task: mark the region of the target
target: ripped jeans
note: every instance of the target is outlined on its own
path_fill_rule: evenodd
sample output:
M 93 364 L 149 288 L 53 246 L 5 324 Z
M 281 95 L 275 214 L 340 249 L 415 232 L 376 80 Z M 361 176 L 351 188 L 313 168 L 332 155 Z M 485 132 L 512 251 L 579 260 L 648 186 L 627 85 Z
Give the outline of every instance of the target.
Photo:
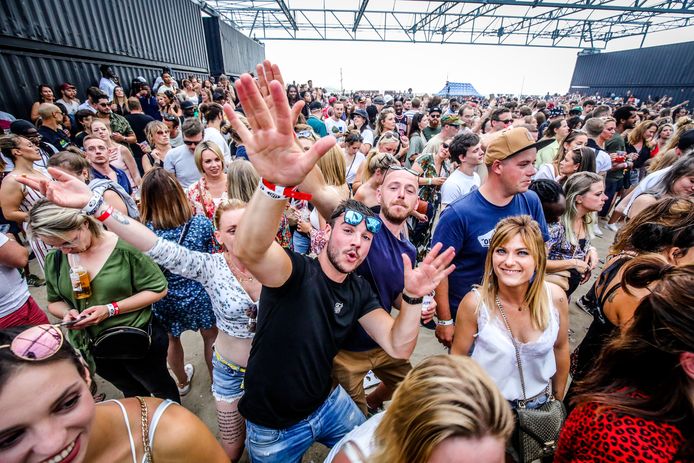
M 330 448 L 336 444 L 343 436 L 365 421 L 365 417 L 351 398 L 339 384 L 320 407 L 310 415 L 298 423 L 286 429 L 274 429 L 255 424 L 246 419 L 247 432 L 246 447 L 252 462 L 272 463 L 277 462 L 287 463 L 300 462 L 303 455 L 315 441 L 319 442 Z

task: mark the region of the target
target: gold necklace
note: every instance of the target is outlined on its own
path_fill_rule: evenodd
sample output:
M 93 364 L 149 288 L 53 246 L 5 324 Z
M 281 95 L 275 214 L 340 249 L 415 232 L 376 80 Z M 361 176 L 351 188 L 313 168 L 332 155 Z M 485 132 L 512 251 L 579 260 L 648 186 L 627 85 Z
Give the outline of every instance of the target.
M 225 259 L 230 266 L 232 272 L 239 282 L 241 283 L 254 281 L 254 277 L 247 273 L 240 270 L 233 262 L 230 256 L 229 258 L 225 252 Z

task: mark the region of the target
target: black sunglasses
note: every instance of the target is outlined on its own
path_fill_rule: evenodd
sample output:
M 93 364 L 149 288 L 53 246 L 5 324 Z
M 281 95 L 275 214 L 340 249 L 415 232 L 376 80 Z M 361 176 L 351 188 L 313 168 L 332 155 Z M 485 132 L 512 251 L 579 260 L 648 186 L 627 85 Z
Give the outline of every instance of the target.
M 202 143 L 202 140 L 198 141 L 186 140 L 184 140 L 184 144 L 188 146 L 196 146 L 201 143 Z

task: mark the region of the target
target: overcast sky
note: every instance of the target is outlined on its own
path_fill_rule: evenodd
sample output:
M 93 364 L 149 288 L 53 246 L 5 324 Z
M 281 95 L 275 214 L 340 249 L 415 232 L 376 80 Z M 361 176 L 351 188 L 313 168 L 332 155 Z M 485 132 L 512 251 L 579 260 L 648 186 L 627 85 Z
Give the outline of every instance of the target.
M 356 42 L 286 41 L 266 41 L 266 57 L 279 64 L 287 81 L 301 83 L 311 78 L 315 86 L 340 89 L 340 69 L 342 69 L 343 89 L 404 90 L 410 87 L 417 93 L 431 93 L 439 91 L 447 80 L 471 83 L 481 94 L 500 93 L 526 94 L 565 93 L 569 88 L 578 50 L 503 46 Z M 653 34 L 646 39 L 644 46 L 650 46 L 694 40 L 694 26 L 684 29 Z M 641 37 L 613 40 L 607 51 L 639 48 Z

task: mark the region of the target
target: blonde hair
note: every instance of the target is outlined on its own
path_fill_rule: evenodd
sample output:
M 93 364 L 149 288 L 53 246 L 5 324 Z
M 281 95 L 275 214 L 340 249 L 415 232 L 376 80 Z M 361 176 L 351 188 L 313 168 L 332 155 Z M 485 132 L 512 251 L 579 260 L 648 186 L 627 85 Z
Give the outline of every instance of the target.
M 376 125 L 375 136 L 380 136 L 384 130 L 384 121 L 390 114 L 395 115 L 395 112 L 393 108 L 384 108 L 379 114 L 377 118 Z
M 161 121 L 153 121 L 148 123 L 145 127 L 145 135 L 148 142 L 152 149 L 156 148 L 154 138 L 155 133 L 159 130 L 163 130 L 164 132 L 169 133 L 169 128 Z
M 647 169 L 648 173 L 652 173 L 654 172 L 670 166 L 674 164 L 679 158 L 678 153 L 673 149 L 669 150 L 661 153 L 660 152 L 653 158 L 652 158 L 650 166 Z
M 514 427 L 514 420 L 510 407 L 493 381 L 475 361 L 466 356 L 455 356 L 440 354 L 426 359 L 410 371 L 394 393 L 392 402 L 375 432 L 376 449 L 369 462 L 407 463 L 428 461 L 435 447 L 447 439 L 458 437 L 475 439 L 490 436 L 498 439 L 502 446 L 509 439 Z
M 29 236 L 46 237 L 55 238 L 63 240 L 67 240 L 66 233 L 77 230 L 86 222 L 89 230 L 95 238 L 100 238 L 103 234 L 104 230 L 102 224 L 94 218 L 83 213 L 79 209 L 67 208 L 57 205 L 44 198 L 36 202 L 29 212 L 27 221 L 28 229 L 27 231 Z
M 229 126 L 228 132 L 233 140 L 237 145 L 242 145 L 243 141 L 237 132 L 233 127 L 234 126 Z M 246 117 L 240 113 L 236 112 L 237 119 L 242 122 L 245 126 L 250 132 L 251 128 L 250 125 Z
M 380 169 L 385 172 L 391 165 L 400 165 L 399 161 L 392 155 L 388 153 L 379 153 L 376 149 L 372 149 L 367 156 L 364 162 L 366 167 L 362 173 L 362 183 L 364 183 L 375 174 L 378 169 Z
M 152 222 L 153 227 L 157 229 L 164 229 L 175 228 L 188 222 L 193 215 L 193 210 L 183 189 L 173 174 L 160 167 L 155 167 L 146 173 L 142 178 L 140 208 L 140 216 L 143 223 Z
M 224 169 L 225 162 L 223 154 L 219 146 L 215 142 L 211 141 L 204 141 L 198 144 L 194 152 L 194 158 L 195 164 L 200 173 L 204 174 L 202 166 L 202 153 L 207 150 L 213 151 L 222 164 Z
M 566 201 L 566 210 L 561 219 L 561 223 L 565 230 L 566 238 L 569 243 L 574 247 L 579 245 L 579 241 L 573 230 L 573 220 L 578 216 L 578 211 L 576 197 L 587 193 L 593 184 L 598 183 L 604 183 L 603 177 L 596 173 L 587 171 L 575 173 L 568 178 L 564 185 L 564 189 Z M 583 221 L 587 235 L 592 239 L 594 235 L 591 227 L 587 226 L 593 222 L 593 214 L 589 213 L 584 216 Z
M 489 246 L 485 263 L 485 274 L 481 285 L 476 287 L 481 297 L 481 301 L 488 307 L 496 307 L 496 298 L 498 294 L 499 286 L 498 278 L 493 268 L 493 257 L 496 249 L 507 243 L 517 235 L 520 235 L 527 249 L 533 257 L 535 265 L 535 272 L 534 277 L 525 295 L 524 304 L 528 306 L 533 327 L 543 331 L 548 327 L 550 308 L 549 299 L 544 288 L 544 282 L 547 258 L 545 244 L 538 224 L 529 215 L 521 215 L 509 217 L 498 222 Z
M 341 150 L 338 145 L 333 145 L 328 151 L 327 153 L 320 158 L 317 164 L 323 175 L 327 184 L 334 186 L 341 186 L 346 184 L 346 165 L 344 157 Z
M 629 132 L 627 139 L 628 143 L 632 145 L 636 145 L 640 142 L 647 143 L 645 142 L 649 142 L 643 138 L 645 132 L 652 127 L 657 127 L 657 124 L 651 120 L 647 120 L 640 123 L 634 128 Z
M 219 225 L 223 212 L 241 209 L 245 208 L 247 203 L 239 199 L 234 199 L 236 198 L 222 201 L 217 208 L 214 215 L 213 219 L 213 223 L 216 229 L 219 229 Z
M 252 197 L 260 181 L 260 177 L 254 167 L 249 161 L 237 159 L 230 164 L 227 176 L 227 189 L 229 199 L 238 199 L 247 203 Z

